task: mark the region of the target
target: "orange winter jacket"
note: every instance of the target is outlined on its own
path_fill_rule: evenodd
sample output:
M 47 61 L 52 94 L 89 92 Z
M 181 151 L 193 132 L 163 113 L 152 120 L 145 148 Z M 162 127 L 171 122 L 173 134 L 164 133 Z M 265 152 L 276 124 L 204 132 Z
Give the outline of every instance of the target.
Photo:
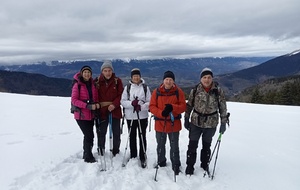
M 166 91 L 163 84 L 161 84 L 159 88 L 155 89 L 152 94 L 149 107 L 150 111 L 154 116 L 155 120 L 155 130 L 159 132 L 171 133 L 172 132 L 177 132 L 181 130 L 181 113 L 185 112 L 186 107 L 186 103 L 184 93 L 176 84 L 168 91 Z M 172 127 L 170 116 L 169 116 L 165 118 L 162 116 L 162 112 L 165 108 L 165 104 L 170 104 L 174 107 L 172 113 L 175 119 L 174 122 L 174 126 Z M 156 92 L 159 91 L 158 93 Z

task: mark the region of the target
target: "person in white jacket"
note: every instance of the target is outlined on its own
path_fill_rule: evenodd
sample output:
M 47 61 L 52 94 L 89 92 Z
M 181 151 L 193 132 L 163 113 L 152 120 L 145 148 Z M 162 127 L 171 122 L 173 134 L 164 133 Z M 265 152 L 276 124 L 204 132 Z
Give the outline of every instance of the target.
M 123 109 L 127 123 L 129 136 L 130 142 L 129 140 L 130 150 L 130 158 L 137 158 L 137 132 L 139 137 L 139 158 L 141 162 L 141 167 L 144 168 L 147 166 L 147 158 L 146 154 L 147 144 L 146 135 L 146 131 L 148 124 L 148 115 L 149 105 L 151 94 L 149 87 L 145 83 L 145 82 L 141 77 L 141 73 L 138 68 L 134 68 L 131 72 L 131 79 L 127 85 L 124 88 L 121 99 L 121 104 L 124 109 Z

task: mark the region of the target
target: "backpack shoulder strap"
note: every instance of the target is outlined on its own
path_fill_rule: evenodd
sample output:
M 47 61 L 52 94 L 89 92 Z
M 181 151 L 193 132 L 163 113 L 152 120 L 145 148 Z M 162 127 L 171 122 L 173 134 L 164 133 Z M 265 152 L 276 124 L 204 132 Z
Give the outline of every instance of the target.
M 131 83 L 129 83 L 125 86 L 127 86 L 127 97 L 129 101 L 130 99 L 130 93 Z
M 194 86 L 193 91 L 193 97 L 192 102 L 192 106 L 194 106 L 195 99 L 195 95 L 198 87 L 200 84 L 199 82 L 198 84 Z
M 218 103 L 218 107 L 220 110 L 220 101 L 219 103 L 220 89 L 219 85 L 216 81 L 215 83 L 216 87 L 216 90 L 214 90 L 214 93 L 216 97 Z
M 143 87 L 145 96 L 146 99 L 147 91 L 147 85 L 143 83 L 143 85 L 142 83 Z
M 78 89 L 79 91 L 81 87 L 81 86 L 78 82 L 77 80 L 73 79 L 72 84 L 72 88 L 75 84 L 76 83 L 77 83 Z
M 179 100 L 179 92 L 177 88 L 174 93 L 174 94 L 166 95 L 162 95 L 160 91 L 159 92 L 159 88 L 157 88 L 156 91 L 156 101 L 158 98 L 158 96 L 171 96 L 175 94 L 176 96 L 177 100 Z
M 129 83 L 125 86 L 127 86 L 127 91 L 128 101 L 130 98 L 130 93 L 131 83 Z M 146 99 L 147 91 L 147 85 L 143 83 L 142 86 L 143 84 L 144 95 L 145 93 L 145 97 Z

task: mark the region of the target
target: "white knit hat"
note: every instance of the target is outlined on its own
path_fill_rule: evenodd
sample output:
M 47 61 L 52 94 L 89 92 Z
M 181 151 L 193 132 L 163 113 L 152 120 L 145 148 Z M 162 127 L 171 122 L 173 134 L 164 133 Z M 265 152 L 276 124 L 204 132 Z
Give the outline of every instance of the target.
M 205 68 L 201 71 L 200 78 L 201 78 L 206 75 L 211 75 L 213 78 L 213 74 L 211 69 L 209 68 Z

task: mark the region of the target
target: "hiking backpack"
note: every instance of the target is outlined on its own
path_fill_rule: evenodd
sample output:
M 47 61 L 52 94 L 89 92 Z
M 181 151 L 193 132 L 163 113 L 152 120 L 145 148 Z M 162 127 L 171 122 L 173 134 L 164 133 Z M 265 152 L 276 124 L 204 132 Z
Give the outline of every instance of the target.
M 73 115 L 74 113 L 75 112 L 80 111 L 80 108 L 76 106 L 74 104 L 73 105 L 71 101 L 71 106 L 70 111 Z M 72 83 L 72 85 L 71 90 L 76 82 L 77 84 L 78 82 L 78 81 L 74 79 Z M 78 89 L 79 95 L 80 97 L 80 91 L 81 85 L 78 84 Z

